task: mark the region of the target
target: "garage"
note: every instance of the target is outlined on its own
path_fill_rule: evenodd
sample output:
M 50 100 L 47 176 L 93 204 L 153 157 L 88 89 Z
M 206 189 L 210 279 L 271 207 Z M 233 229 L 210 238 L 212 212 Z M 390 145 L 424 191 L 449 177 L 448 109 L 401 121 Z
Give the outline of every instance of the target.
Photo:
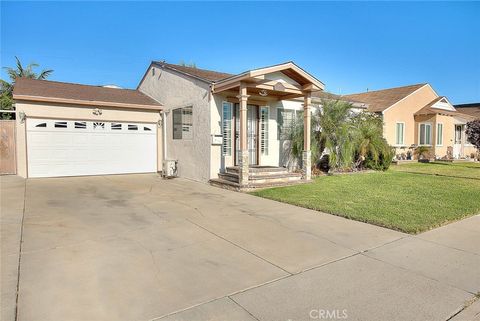
M 31 119 L 27 124 L 28 169 L 29 177 L 49 177 L 136 173 L 155 172 L 157 168 L 156 124 L 131 123 L 73 120 Z
M 15 85 L 13 95 L 17 109 L 16 130 L 17 160 L 18 176 L 31 178 L 142 173 L 150 173 L 160 171 L 162 162 L 162 130 L 158 129 L 161 122 L 161 113 L 163 106 L 157 101 L 137 90 L 76 84 L 20 78 Z

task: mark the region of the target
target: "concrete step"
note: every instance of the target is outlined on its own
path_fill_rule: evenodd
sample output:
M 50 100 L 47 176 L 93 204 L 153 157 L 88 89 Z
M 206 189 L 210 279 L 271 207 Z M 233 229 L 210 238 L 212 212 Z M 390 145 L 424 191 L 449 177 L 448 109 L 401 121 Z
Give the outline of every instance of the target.
M 212 186 L 214 186 L 230 190 L 238 191 L 242 191 L 246 192 L 266 188 L 288 186 L 306 183 L 304 180 L 298 180 L 278 182 L 274 182 L 270 181 L 266 182 L 252 181 L 249 182 L 248 186 L 241 186 L 240 184 L 227 180 L 222 179 L 212 179 L 209 181 Z
M 278 167 L 265 167 L 261 168 L 250 168 L 249 171 L 249 176 L 253 177 L 260 176 L 271 176 L 279 174 L 281 175 L 284 174 L 289 174 L 288 170 L 286 168 Z M 227 167 L 226 169 L 226 173 L 235 174 L 239 175 L 239 168 L 237 167 Z
M 227 180 L 229 181 L 238 183 L 239 181 L 239 176 L 238 174 L 228 173 L 219 173 L 218 175 L 219 179 Z

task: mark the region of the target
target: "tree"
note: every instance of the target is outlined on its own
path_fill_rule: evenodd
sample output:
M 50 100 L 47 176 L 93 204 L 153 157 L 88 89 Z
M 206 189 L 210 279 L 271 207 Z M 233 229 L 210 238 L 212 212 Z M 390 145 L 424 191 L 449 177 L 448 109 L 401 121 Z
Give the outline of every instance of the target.
M 38 74 L 33 70 L 40 66 L 35 63 L 31 63 L 24 67 L 18 57 L 15 56 L 16 61 L 16 65 L 14 68 L 10 67 L 4 67 L 10 79 L 10 83 L 2 79 L 1 78 L 0 89 L 0 108 L 7 110 L 13 110 L 13 96 L 12 98 L 13 87 L 17 78 L 22 77 L 27 78 L 40 79 L 42 80 L 47 78 L 54 70 L 43 70 Z M 1 119 L 11 119 L 13 114 L 9 113 L 1 113 L 0 116 Z
M 354 142 L 356 159 L 355 166 L 357 168 L 364 166 L 368 168 L 379 169 L 387 169 L 391 162 L 392 161 L 388 159 L 393 157 L 391 148 L 383 137 L 383 123 L 382 118 L 372 113 L 362 112 L 352 117 L 353 126 L 355 127 L 354 134 Z
M 353 142 L 353 123 L 350 119 L 351 104 L 343 101 L 323 100 L 318 116 L 318 122 L 320 133 L 319 137 L 324 143 L 325 148 L 328 149 L 329 155 L 329 166 L 334 170 L 350 168 L 352 166 L 354 153 Z
M 467 141 L 472 144 L 478 149 L 480 150 L 480 119 L 476 119 L 476 120 L 471 121 L 466 124 L 466 130 L 465 130 Z

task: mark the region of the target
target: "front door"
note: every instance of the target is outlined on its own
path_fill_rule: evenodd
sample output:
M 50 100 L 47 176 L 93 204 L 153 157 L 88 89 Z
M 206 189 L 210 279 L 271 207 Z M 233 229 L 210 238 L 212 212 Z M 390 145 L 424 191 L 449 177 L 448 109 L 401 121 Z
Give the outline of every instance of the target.
M 247 108 L 247 142 L 249 154 L 249 165 L 257 165 L 258 163 L 257 154 L 258 146 L 258 106 L 248 105 Z M 235 104 L 235 161 L 235 165 L 239 165 L 240 153 L 239 128 L 240 130 L 239 104 Z
M 464 125 L 455 125 L 455 133 L 453 151 L 453 157 L 455 158 L 459 158 L 463 156 L 463 137 Z

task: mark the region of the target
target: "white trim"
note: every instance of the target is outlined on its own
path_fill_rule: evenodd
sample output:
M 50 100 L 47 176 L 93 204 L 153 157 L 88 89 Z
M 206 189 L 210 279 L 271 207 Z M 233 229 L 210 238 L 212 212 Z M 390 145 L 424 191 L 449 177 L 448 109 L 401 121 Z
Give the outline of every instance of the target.
M 432 87 L 428 83 L 417 89 L 408 95 L 399 100 L 384 110 L 382 111 L 382 115 L 383 114 L 388 110 L 395 106 L 397 104 L 418 91 L 428 85 L 434 92 L 436 94 Z M 438 95 L 437 96 L 438 98 Z M 423 106 L 422 107 L 423 109 Z
M 405 143 L 405 132 L 406 124 L 405 122 L 397 121 L 395 124 L 395 143 L 394 147 L 402 147 L 406 146 Z M 403 129 L 402 134 L 403 132 L 402 139 L 402 144 L 397 144 L 397 124 L 403 124 Z
M 418 124 L 418 146 L 432 146 L 432 135 L 433 137 L 432 132 L 432 122 L 422 122 Z M 420 137 L 421 130 L 420 132 L 420 127 L 422 124 L 431 126 L 430 127 L 430 144 L 421 144 L 420 142 L 421 136 Z
M 234 127 L 233 125 L 234 117 L 233 112 L 234 114 L 234 104 L 231 102 L 226 101 L 222 101 L 222 108 L 221 123 L 222 145 L 221 150 L 222 156 L 227 157 L 233 156 L 232 155 L 232 150 L 234 146 L 234 141 L 235 134 L 233 131 Z M 230 140 L 229 152 L 225 153 L 225 145 L 226 141 L 224 141 L 224 120 L 225 122 L 224 113 L 224 104 L 228 104 L 230 109 Z
M 443 145 L 444 127 L 444 123 L 442 122 L 438 122 L 436 123 L 435 134 L 435 146 L 440 147 L 444 146 Z M 438 125 L 442 125 L 442 131 L 441 140 L 441 144 L 438 144 Z

